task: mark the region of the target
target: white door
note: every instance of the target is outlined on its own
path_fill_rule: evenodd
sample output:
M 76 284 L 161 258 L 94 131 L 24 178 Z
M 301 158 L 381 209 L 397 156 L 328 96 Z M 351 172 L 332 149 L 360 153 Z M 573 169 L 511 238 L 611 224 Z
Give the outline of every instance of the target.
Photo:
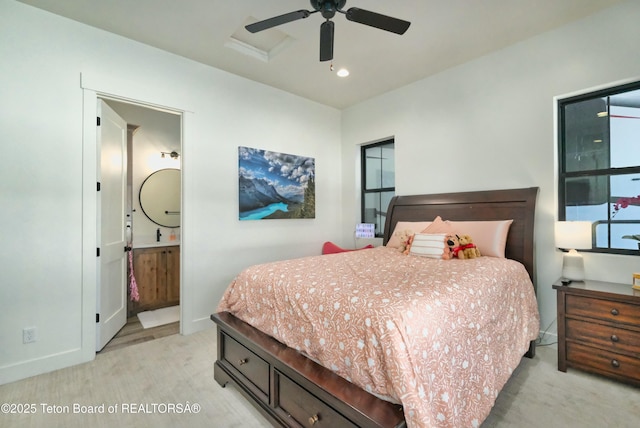
M 99 124 L 97 132 L 98 174 L 99 189 L 98 194 L 98 243 L 99 247 L 97 285 L 97 337 L 96 350 L 100 351 L 126 323 L 127 307 L 126 269 L 128 253 L 124 250 L 127 244 L 125 230 L 127 159 L 127 123 L 119 116 L 102 100 L 98 100 L 98 109 Z

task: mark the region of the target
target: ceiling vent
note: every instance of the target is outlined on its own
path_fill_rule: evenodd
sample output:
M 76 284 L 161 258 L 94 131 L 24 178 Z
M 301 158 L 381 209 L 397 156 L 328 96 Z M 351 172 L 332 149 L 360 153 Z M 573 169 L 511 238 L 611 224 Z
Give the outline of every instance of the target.
M 271 60 L 296 40 L 278 29 L 270 29 L 253 34 L 246 30 L 244 26 L 257 22 L 256 18 L 250 17 L 232 34 L 225 44 L 225 47 L 233 49 L 241 53 L 266 62 Z

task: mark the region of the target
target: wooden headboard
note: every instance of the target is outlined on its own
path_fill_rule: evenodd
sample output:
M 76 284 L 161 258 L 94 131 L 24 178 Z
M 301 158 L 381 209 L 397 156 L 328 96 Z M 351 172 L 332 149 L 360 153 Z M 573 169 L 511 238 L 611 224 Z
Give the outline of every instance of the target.
M 534 229 L 535 207 L 538 190 L 538 186 L 529 188 L 468 192 L 424 195 L 396 196 L 391 200 L 387 213 L 383 244 L 387 243 L 398 221 L 431 221 L 437 216 L 441 216 L 443 220 L 467 221 L 474 220 L 503 220 L 514 219 L 508 234 L 505 253 L 507 258 L 519 261 L 524 265 L 535 286 L 534 275 Z

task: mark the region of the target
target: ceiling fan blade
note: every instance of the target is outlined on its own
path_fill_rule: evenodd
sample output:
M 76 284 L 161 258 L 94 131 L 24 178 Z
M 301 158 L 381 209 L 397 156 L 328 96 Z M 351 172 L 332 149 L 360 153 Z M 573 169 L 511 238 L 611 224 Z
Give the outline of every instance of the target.
M 357 22 L 366 25 L 398 34 L 404 34 L 410 26 L 410 22 L 369 11 L 353 7 L 346 11 L 346 18 L 351 21 Z
M 333 59 L 334 33 L 334 22 L 327 20 L 321 25 L 320 30 L 320 61 L 328 61 Z
M 245 26 L 246 30 L 252 33 L 254 33 L 297 20 L 307 18 L 311 12 L 304 10 L 300 10 L 274 17 Z

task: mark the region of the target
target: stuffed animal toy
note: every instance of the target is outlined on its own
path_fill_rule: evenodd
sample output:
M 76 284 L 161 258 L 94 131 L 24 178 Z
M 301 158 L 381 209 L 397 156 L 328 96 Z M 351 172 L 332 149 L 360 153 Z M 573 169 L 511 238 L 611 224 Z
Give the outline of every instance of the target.
M 446 243 L 452 253 L 454 249 L 459 246 L 459 243 L 457 235 L 453 234 L 448 234 L 446 237 Z
M 408 255 L 410 251 L 415 235 L 416 234 L 411 234 L 407 239 L 404 251 L 402 252 L 404 255 Z
M 414 234 L 413 230 L 408 229 L 399 231 L 394 234 L 398 237 L 400 241 L 400 245 L 398 248 L 400 252 L 404 254 L 408 254 L 410 247 Z
M 456 235 L 458 242 L 458 246 L 453 249 L 454 255 L 461 259 L 469 259 L 479 257 L 481 256 L 480 252 L 476 245 L 474 244 L 470 235 Z
M 442 258 L 446 260 L 451 259 L 455 257 L 454 249 L 459 246 L 459 242 L 456 234 L 448 234 L 445 238 L 446 247 L 443 253 Z

